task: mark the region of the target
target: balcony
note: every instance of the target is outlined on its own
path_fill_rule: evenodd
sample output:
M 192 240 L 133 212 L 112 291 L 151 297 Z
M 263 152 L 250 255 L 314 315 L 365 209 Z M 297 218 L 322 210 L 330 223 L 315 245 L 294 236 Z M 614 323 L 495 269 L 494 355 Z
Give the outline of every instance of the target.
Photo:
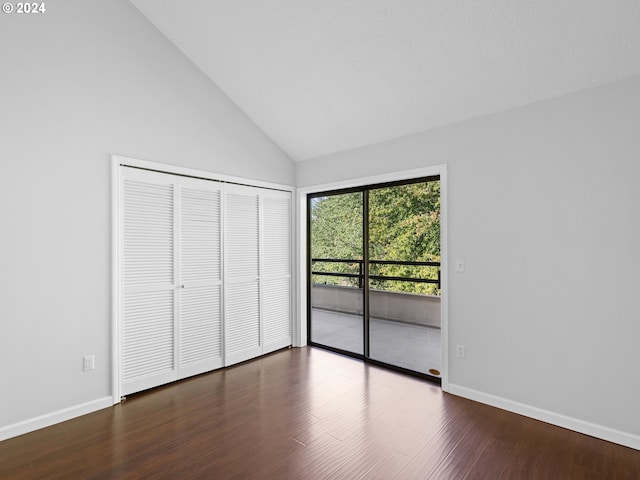
M 440 296 L 371 289 L 369 292 L 370 358 L 406 369 L 439 377 L 441 369 L 441 331 Z M 311 336 L 313 342 L 363 355 L 363 291 L 361 287 L 363 283 L 359 261 L 352 261 L 360 271 L 352 274 L 339 274 L 335 272 L 313 272 L 317 275 L 338 276 L 348 278 L 359 286 L 353 286 L 313 283 L 311 291 L 311 305 L 312 309 Z M 421 281 L 429 283 L 439 283 L 439 279 L 403 278 L 402 281 Z M 428 266 L 440 266 L 435 261 Z

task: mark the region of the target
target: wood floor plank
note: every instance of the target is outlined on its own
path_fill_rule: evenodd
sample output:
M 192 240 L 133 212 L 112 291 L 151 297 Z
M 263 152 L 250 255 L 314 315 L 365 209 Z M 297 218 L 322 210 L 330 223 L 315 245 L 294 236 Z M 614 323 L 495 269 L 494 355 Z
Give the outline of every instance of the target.
M 516 420 L 501 414 L 494 416 L 494 428 L 488 428 L 483 432 L 484 438 L 479 454 L 463 478 L 465 480 L 478 480 L 495 479 L 499 478 L 513 450 L 515 441 L 520 433 L 519 426 Z
M 457 414 L 450 413 L 444 417 L 442 423 L 411 461 L 395 478 L 401 480 L 406 479 L 425 478 L 423 479 L 431 478 L 438 470 L 441 465 L 469 432 L 473 426 L 467 420 L 464 410 L 469 408 L 469 404 L 461 404 L 457 410 Z
M 359 443 L 353 442 L 349 443 L 343 442 L 328 434 L 324 434 L 307 446 L 291 455 L 276 469 L 265 469 L 259 478 L 271 479 L 288 478 L 294 479 L 299 478 L 325 479 L 354 457 L 360 456 L 367 446 L 366 442 Z
M 494 430 L 496 427 L 497 410 L 481 405 L 476 405 L 474 410 L 470 409 L 467 415 L 460 415 L 459 421 L 469 424 L 469 428 L 461 436 L 458 441 L 450 450 L 448 454 L 432 474 L 430 478 L 437 479 L 464 479 L 473 468 L 484 451 L 489 440 L 489 436 L 487 432 Z M 477 408 L 482 414 L 478 415 Z
M 303 348 L 284 350 L 262 358 L 132 396 L 119 405 L 28 434 L 0 442 L 0 480 L 65 479 L 281 479 L 491 479 L 592 479 L 637 480 L 640 476 L 640 452 L 444 393 L 435 385 L 319 349 Z
M 355 480 L 366 479 L 374 479 L 387 480 L 393 478 L 410 462 L 411 458 L 393 449 L 391 445 L 385 442 L 373 442 L 358 454 L 353 456 L 347 461 L 325 478 L 329 480 L 351 479 Z

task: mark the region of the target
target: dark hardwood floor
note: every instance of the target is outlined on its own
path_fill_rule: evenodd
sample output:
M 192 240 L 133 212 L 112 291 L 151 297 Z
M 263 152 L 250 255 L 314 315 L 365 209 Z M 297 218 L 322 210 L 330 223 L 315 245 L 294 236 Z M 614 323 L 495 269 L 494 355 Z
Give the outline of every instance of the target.
M 304 348 L 281 351 L 263 358 L 133 396 L 120 405 L 15 438 L 0 442 L 0 479 L 385 479 L 640 479 L 640 452 L 447 394 L 428 382 L 363 364 L 358 361 L 318 349 Z

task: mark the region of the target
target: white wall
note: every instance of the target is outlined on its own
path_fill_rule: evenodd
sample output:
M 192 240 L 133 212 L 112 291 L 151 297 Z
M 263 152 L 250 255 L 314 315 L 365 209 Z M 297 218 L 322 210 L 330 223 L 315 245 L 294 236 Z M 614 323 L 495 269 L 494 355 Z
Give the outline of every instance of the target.
M 47 13 L 36 15 L 0 14 L 0 159 L 1 163 L 0 218 L 2 225 L 0 240 L 0 438 L 17 432 L 14 425 L 90 402 L 93 406 L 111 395 L 110 229 L 110 157 L 112 153 L 282 184 L 294 184 L 292 161 L 126 0 L 93 1 L 67 0 L 46 3 Z M 96 355 L 96 371 L 82 373 L 80 360 L 84 354 Z
M 640 296 L 640 78 L 633 79 L 380 144 L 296 164 L 297 186 L 306 186 L 444 163 L 448 164 L 449 259 L 465 258 L 466 272 L 449 271 L 449 339 L 451 391 L 640 448 L 640 416 L 637 409 L 640 396 Z M 466 344 L 466 360 L 455 358 L 455 344 Z

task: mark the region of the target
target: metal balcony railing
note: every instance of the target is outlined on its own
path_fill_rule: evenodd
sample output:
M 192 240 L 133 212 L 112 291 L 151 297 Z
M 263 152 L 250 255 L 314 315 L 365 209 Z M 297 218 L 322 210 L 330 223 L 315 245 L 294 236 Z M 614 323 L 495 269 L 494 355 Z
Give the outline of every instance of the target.
M 311 271 L 312 275 L 351 278 L 358 278 L 358 288 L 363 288 L 364 278 L 363 270 L 364 260 L 360 259 L 342 259 L 320 258 L 311 258 Z M 369 280 L 377 280 L 402 281 L 420 283 L 436 284 L 439 290 L 441 287 L 441 279 L 440 262 L 403 261 L 389 260 L 369 260 L 369 265 L 390 265 L 438 267 L 437 274 L 437 279 L 416 277 L 393 276 L 379 275 L 369 275 Z M 357 265 L 357 269 L 358 273 L 350 273 L 330 271 L 319 271 L 314 269 L 314 266 L 320 263 L 343 263 Z

